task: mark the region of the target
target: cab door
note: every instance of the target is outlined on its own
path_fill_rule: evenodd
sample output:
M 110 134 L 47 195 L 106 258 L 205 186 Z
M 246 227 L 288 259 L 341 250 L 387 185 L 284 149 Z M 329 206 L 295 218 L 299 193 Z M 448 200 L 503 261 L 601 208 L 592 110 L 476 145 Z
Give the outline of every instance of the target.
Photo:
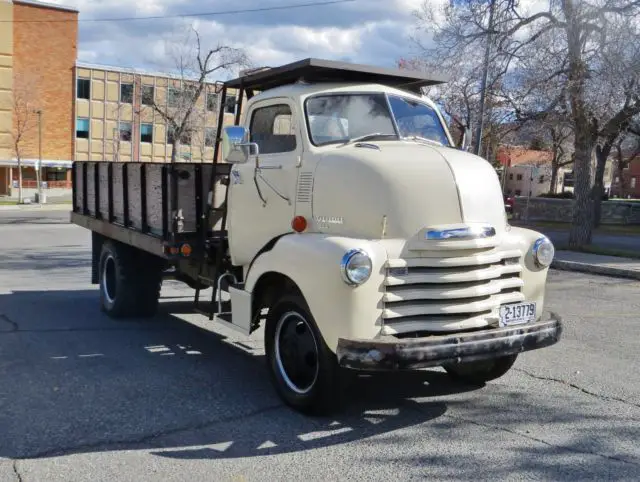
M 299 128 L 299 118 L 294 104 L 287 98 L 274 98 L 257 102 L 250 107 L 246 115 L 245 123 L 250 131 L 250 142 L 255 142 L 259 148 L 257 163 L 253 155 L 248 163 L 234 165 L 231 174 L 229 198 L 228 227 L 231 262 L 236 265 L 248 265 L 261 248 L 276 236 L 292 231 L 291 222 L 294 216 L 298 164 L 302 154 L 302 145 Z

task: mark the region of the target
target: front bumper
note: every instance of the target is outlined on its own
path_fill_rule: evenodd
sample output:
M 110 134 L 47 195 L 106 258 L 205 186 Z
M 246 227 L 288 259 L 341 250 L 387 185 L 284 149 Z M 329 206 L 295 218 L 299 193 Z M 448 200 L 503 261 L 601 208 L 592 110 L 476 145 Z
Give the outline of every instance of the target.
M 562 331 L 562 323 L 558 315 L 552 314 L 549 319 L 530 324 L 480 330 L 471 332 L 429 336 L 420 338 L 400 339 L 391 337 L 382 339 L 364 340 L 339 338 L 336 352 L 340 366 L 351 369 L 366 370 L 394 370 L 415 369 L 488 359 L 537 349 L 553 345 L 559 341 Z

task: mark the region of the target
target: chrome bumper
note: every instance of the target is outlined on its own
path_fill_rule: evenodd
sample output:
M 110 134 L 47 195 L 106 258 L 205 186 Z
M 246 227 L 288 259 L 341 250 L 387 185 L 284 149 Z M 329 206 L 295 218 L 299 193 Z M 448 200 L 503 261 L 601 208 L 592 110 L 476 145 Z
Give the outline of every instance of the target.
M 550 319 L 529 324 L 459 333 L 404 339 L 390 337 L 370 340 L 349 339 L 339 338 L 336 352 L 340 366 L 347 368 L 361 370 L 403 370 L 439 366 L 449 364 L 482 360 L 534 350 L 553 345 L 559 341 L 562 333 L 562 322 L 557 315 L 551 314 Z

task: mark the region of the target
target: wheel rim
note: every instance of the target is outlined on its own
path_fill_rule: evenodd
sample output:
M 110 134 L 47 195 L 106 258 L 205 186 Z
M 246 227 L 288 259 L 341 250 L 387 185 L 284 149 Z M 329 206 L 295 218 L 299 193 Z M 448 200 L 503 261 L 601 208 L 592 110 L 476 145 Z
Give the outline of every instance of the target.
M 109 303 L 113 303 L 115 299 L 116 295 L 116 270 L 115 261 L 111 255 L 110 255 L 105 259 L 103 267 L 102 286 L 103 293 L 105 297 Z
M 299 394 L 305 394 L 312 389 L 317 379 L 319 370 L 318 355 L 318 346 L 313 332 L 307 320 L 300 314 L 296 312 L 288 312 L 281 316 L 277 325 L 275 337 L 275 356 L 278 369 L 288 387 L 293 391 Z

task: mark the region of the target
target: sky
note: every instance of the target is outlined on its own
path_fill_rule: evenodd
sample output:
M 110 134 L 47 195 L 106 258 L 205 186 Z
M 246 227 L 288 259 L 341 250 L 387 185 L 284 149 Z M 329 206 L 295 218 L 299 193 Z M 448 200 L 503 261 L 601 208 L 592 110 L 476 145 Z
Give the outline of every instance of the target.
M 243 48 L 248 54 L 254 66 L 276 66 L 309 57 L 314 57 L 392 67 L 400 57 L 413 55 L 415 47 L 410 38 L 416 26 L 413 12 L 421 6 L 424 0 L 353 0 L 340 4 L 204 17 L 180 18 L 110 22 L 82 22 L 89 19 L 156 16 L 235 10 L 310 3 L 315 0 L 245 0 L 233 2 L 226 0 L 137 0 L 47 0 L 51 2 L 73 7 L 79 9 L 79 50 L 78 57 L 80 61 L 164 72 L 175 67 L 175 57 L 171 57 L 171 45 L 183 42 L 191 26 L 196 27 L 205 45 L 214 46 L 219 43 Z

